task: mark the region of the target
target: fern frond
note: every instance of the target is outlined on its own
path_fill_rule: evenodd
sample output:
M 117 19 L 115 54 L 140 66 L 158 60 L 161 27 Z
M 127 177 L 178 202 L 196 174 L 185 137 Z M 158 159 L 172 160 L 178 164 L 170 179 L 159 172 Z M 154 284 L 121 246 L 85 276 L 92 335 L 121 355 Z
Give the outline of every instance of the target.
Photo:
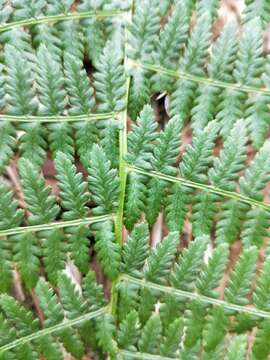
M 27 59 L 25 52 L 21 49 L 10 44 L 6 44 L 4 53 L 5 57 L 5 69 L 7 74 L 6 79 L 5 85 L 7 109 L 7 113 L 13 115 L 30 115 L 34 113 L 37 109 L 37 102 L 33 85 L 33 63 Z
M 148 183 L 146 178 L 135 173 L 130 173 L 128 177 L 126 196 L 125 209 L 125 224 L 128 230 L 131 230 L 136 222 L 140 219 L 142 213 L 145 207 L 146 200 L 147 188 L 145 183 Z
M 144 269 L 144 275 L 147 280 L 152 281 L 159 283 L 164 283 L 165 279 L 168 274 L 171 267 L 172 262 L 174 259 L 176 254 L 177 246 L 179 239 L 177 232 L 173 232 L 168 235 L 164 238 L 162 242 L 159 243 L 154 251 L 150 253 L 150 254 Z
M 61 203 L 62 207 L 66 210 L 63 215 L 63 219 L 70 220 L 86 217 L 88 212 L 86 205 L 89 197 L 87 191 L 87 183 L 83 181 L 81 173 L 77 173 L 75 166 L 64 153 L 59 152 L 56 156 L 55 163 L 57 174 L 58 185 L 60 190 Z
M 108 161 L 104 150 L 100 146 L 95 144 L 92 148 L 90 156 L 90 165 L 88 169 L 89 174 L 88 179 L 90 189 L 90 193 L 95 206 L 93 210 L 93 214 L 98 215 L 106 213 L 110 213 L 116 209 L 118 196 L 118 178 L 117 173 L 115 169 L 111 168 L 111 164 L 109 160 Z
M 34 288 L 38 280 L 40 266 L 40 262 L 39 257 L 41 253 L 37 236 L 31 232 L 27 232 L 20 236 L 15 237 L 16 241 L 14 248 L 15 255 L 14 259 L 16 266 L 19 271 L 23 281 L 29 289 Z
M 159 36 L 153 56 L 153 62 L 158 65 L 162 67 L 167 68 L 176 69 L 179 58 L 185 42 L 187 37 L 188 27 L 188 18 L 184 4 L 181 2 L 176 3 L 176 4 L 172 14 L 169 18 L 167 23 L 164 27 L 160 32 Z M 154 91 L 161 91 L 167 89 L 169 90 L 171 86 L 171 79 L 161 74 L 156 73 L 151 77 L 152 89 Z
M 249 196 L 255 199 L 262 199 L 262 195 L 261 191 L 269 180 L 269 168 L 268 163 L 269 159 L 270 143 L 267 142 L 261 147 L 259 152 L 256 155 L 254 159 L 250 165 L 246 170 L 243 176 L 239 179 L 241 193 Z
M 230 279 L 225 290 L 225 300 L 235 304 L 244 305 L 248 303 L 246 296 L 250 290 L 250 286 L 254 272 L 256 268 L 257 250 L 254 246 L 244 250 L 237 263 L 234 270 L 231 274 Z
M 147 1 L 141 1 L 136 7 L 132 23 L 129 28 L 128 49 L 128 55 L 131 59 L 135 60 L 139 58 L 144 60 L 148 60 L 153 52 L 157 37 L 157 33 L 159 28 L 160 15 L 157 6 L 153 6 L 149 8 Z M 150 82 L 149 75 L 141 69 L 133 69 L 131 83 L 128 105 L 128 111 L 132 119 L 136 119 L 143 107 L 147 103 L 150 93 Z
M 33 225 L 37 224 L 50 223 L 55 219 L 59 212 L 59 207 L 56 203 L 54 196 L 50 195 L 52 189 L 48 186 L 45 186 L 45 182 L 44 177 L 40 176 L 39 171 L 36 166 L 26 159 L 21 159 L 20 162 L 19 167 L 24 196 L 26 202 L 31 213 L 28 219 L 29 224 Z
M 171 275 L 171 282 L 174 287 L 181 289 L 187 290 L 192 288 L 192 284 L 198 274 L 204 252 L 206 250 L 207 242 L 209 241 L 207 236 L 202 236 L 204 237 L 199 237 L 189 244 L 188 249 L 184 249 L 178 260 L 174 270 Z
M 12 193 L 8 187 L 2 183 L 0 185 L 0 229 L 2 230 L 10 228 L 18 227 L 20 226 L 23 219 L 24 214 L 23 210 L 18 208 L 18 201 L 13 198 L 13 194 Z
M 148 245 L 149 237 L 149 232 L 147 224 L 141 223 L 143 224 L 136 225 L 130 235 L 123 249 L 122 260 L 123 264 L 122 269 L 125 273 L 130 274 L 134 276 L 140 276 L 140 272 L 142 269 L 149 252 L 149 243 Z
M 59 63 L 57 58 L 49 50 L 46 46 L 42 44 L 39 48 L 37 52 L 38 70 L 37 82 L 38 86 L 38 91 L 40 104 L 39 113 L 42 115 L 46 115 L 59 114 L 63 113 L 65 106 L 65 101 L 66 93 L 64 89 L 64 79 L 61 67 Z
M 47 275 L 48 273 L 48 278 L 53 285 L 57 283 L 58 272 L 64 269 L 66 260 L 67 250 L 67 245 L 65 241 L 65 237 L 62 229 L 56 229 L 41 235 L 43 238 L 43 257 L 44 265 Z
M 106 314 L 98 321 L 97 326 L 97 334 L 96 334 L 98 341 L 99 344 L 105 353 L 109 353 L 112 358 L 116 356 L 117 350 L 117 344 L 115 340 L 114 339 L 115 331 L 115 327 L 113 323 L 113 319 L 111 315 L 107 314 Z
M 27 159 L 31 159 L 31 162 L 38 166 L 42 165 L 46 156 L 47 144 L 46 137 L 47 133 L 45 128 L 41 124 L 37 122 L 38 123 L 25 123 L 22 125 L 22 129 L 24 132 L 20 138 L 20 147 L 21 157 Z
M 96 240 L 95 249 L 103 270 L 106 275 L 111 279 L 115 279 L 118 274 L 119 270 L 120 263 L 121 257 L 119 244 L 116 241 L 115 235 L 112 230 L 112 224 L 109 222 L 105 222 L 100 226 L 98 225 L 96 236 Z
M 0 125 L 0 156 L 0 172 L 2 173 L 5 168 L 8 164 L 11 158 L 13 157 L 15 148 L 16 148 L 16 134 L 13 125 L 8 122 L 1 122 Z
M 82 60 L 69 53 L 67 51 L 64 55 L 64 67 L 65 79 L 67 87 L 67 91 L 69 96 L 69 102 L 71 107 L 69 111 L 70 114 L 75 115 L 87 114 L 91 112 L 95 104 L 94 91 L 90 84 L 87 74 L 83 66 Z
M 222 244 L 215 248 L 211 257 L 208 261 L 208 263 L 203 266 L 201 273 L 196 283 L 196 287 L 198 292 L 206 296 L 213 297 L 217 297 L 218 295 L 214 290 L 218 285 L 223 275 L 228 261 L 229 249 L 227 244 Z
M 156 138 L 157 134 L 156 131 L 157 127 L 157 123 L 155 122 L 153 109 L 149 105 L 145 105 L 139 116 L 136 121 L 136 124 L 132 124 L 132 131 L 128 135 L 128 153 L 126 157 L 128 162 L 143 168 L 149 168 L 149 162 L 152 158 L 153 146 L 152 142 Z
M 132 310 L 120 324 L 119 326 L 118 337 L 118 342 L 120 347 L 126 349 L 132 350 L 136 350 L 136 347 L 134 346 L 137 342 L 139 337 L 140 326 L 138 314 L 135 310 Z
M 142 329 L 141 338 L 139 339 L 138 346 L 140 350 L 140 351 L 154 354 L 158 353 L 161 339 L 162 330 L 162 326 L 161 321 L 159 316 L 155 314 L 153 314 Z
M 125 106 L 124 96 L 125 94 L 125 76 L 123 67 L 122 62 L 122 54 L 115 48 L 114 44 L 108 41 L 99 59 L 97 66 L 97 70 L 94 74 L 94 84 L 96 91 L 96 97 L 100 102 L 97 109 L 101 112 L 108 111 L 121 111 Z

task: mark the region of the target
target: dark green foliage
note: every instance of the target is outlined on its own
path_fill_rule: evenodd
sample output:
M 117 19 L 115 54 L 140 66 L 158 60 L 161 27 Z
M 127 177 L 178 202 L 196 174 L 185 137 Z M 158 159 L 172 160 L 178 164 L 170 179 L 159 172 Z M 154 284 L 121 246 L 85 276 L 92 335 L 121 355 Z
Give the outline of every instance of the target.
M 24 215 L 24 211 L 22 209 L 18 209 L 18 201 L 13 198 L 13 195 L 9 188 L 5 185 L 0 183 L 0 229 L 3 230 L 15 227 L 19 227 L 22 221 Z
M 192 289 L 192 283 L 196 278 L 198 274 L 202 260 L 203 255 L 209 240 L 207 236 L 197 237 L 189 246 L 188 249 L 184 249 L 179 258 L 176 265 L 174 270 L 171 276 L 171 281 L 174 287 L 179 288 L 184 290 L 188 290 Z
M 40 175 L 37 167 L 28 160 L 21 158 L 19 166 L 22 186 L 25 200 L 31 213 L 28 219 L 30 225 L 48 223 L 52 222 L 56 217 L 59 211 L 59 206 L 56 204 L 54 196 L 50 195 L 52 189 L 48 186 L 45 186 L 45 182 L 44 178 Z
M 119 272 L 120 260 L 121 260 L 120 247 L 115 238 L 115 234 L 113 233 L 111 221 L 110 223 L 109 221 L 97 226 L 96 239 L 95 249 L 105 275 L 112 279 L 115 279 Z
M 0 173 L 2 173 L 5 169 L 14 154 L 14 150 L 16 149 L 16 134 L 15 130 L 13 126 L 10 122 L 4 122 L 4 121 L 0 123 Z
M 58 185 L 60 189 L 60 194 L 62 207 L 66 210 L 63 216 L 64 219 L 69 220 L 86 217 L 87 213 L 87 209 L 86 204 L 88 201 L 89 194 L 86 191 L 87 183 L 83 181 L 81 173 L 77 173 L 75 166 L 64 153 L 59 152 L 56 156 L 55 163 L 57 174 Z
M 220 18 L 224 4 L 217 0 L 128 0 L 37 0 L 0 0 L 0 174 L 0 360 L 62 360 L 66 357 L 121 360 L 132 358 L 178 358 L 182 360 L 256 360 L 269 358 L 269 201 L 270 161 L 269 142 L 270 64 L 265 33 L 270 17 L 268 1 L 247 1 L 239 20 L 227 22 Z M 114 16 L 113 10 L 124 12 Z
M 139 346 L 140 351 L 155 354 L 158 352 L 160 344 L 161 338 L 162 326 L 161 321 L 159 316 L 154 314 L 149 319 L 143 328 L 142 327 L 141 337 L 138 343 L 138 348 Z
M 91 197 L 96 207 L 93 210 L 93 214 L 99 215 L 113 211 L 116 207 L 118 195 L 118 179 L 116 170 L 111 168 L 111 164 L 109 160 L 108 161 L 104 150 L 100 146 L 95 144 L 92 148 L 90 156 L 90 165 L 88 169 L 89 175 L 88 179 L 90 190 Z
M 179 241 L 179 237 L 177 232 L 173 232 L 168 235 L 164 238 L 162 242 L 158 243 L 156 247 L 150 254 L 144 270 L 144 275 L 147 280 L 159 283 L 165 282 L 166 277 L 169 272 L 171 265 L 176 253 L 177 247 Z
M 245 250 L 244 250 L 232 273 L 231 274 L 230 279 L 225 290 L 225 300 L 236 304 L 243 305 L 248 303 L 248 300 L 245 298 L 250 290 L 250 286 L 255 269 L 256 268 L 257 250 L 255 247 L 251 247 Z
M 64 62 L 64 68 L 65 76 L 67 87 L 67 91 L 69 95 L 69 101 L 71 108 L 69 111 L 70 114 L 75 115 L 86 114 L 90 113 L 94 106 L 95 102 L 94 98 L 93 89 L 90 85 L 88 80 L 86 71 L 83 67 L 83 63 L 73 55 L 69 53 L 65 53 Z
M 28 115 L 32 114 L 36 111 L 37 107 L 37 101 L 35 96 L 35 92 L 33 86 L 33 66 L 32 62 L 28 60 L 24 54 L 23 50 L 11 45 L 7 44 L 5 47 L 5 59 L 6 81 L 5 85 L 7 109 L 8 113 L 14 115 Z
M 16 243 L 14 247 L 15 257 L 14 255 L 14 260 L 24 282 L 28 288 L 34 288 L 38 279 L 40 265 L 39 256 L 41 252 L 40 250 L 38 238 L 37 239 L 36 235 L 30 232 L 26 232 L 26 233 L 22 235 L 18 235 L 16 238 Z
M 97 66 L 97 71 L 94 75 L 94 85 L 96 89 L 96 94 L 97 98 L 100 102 L 98 108 L 100 112 L 111 111 L 118 111 L 122 110 L 125 106 L 125 98 L 124 100 L 125 92 L 125 80 L 124 71 L 123 67 L 121 63 L 122 61 L 121 54 L 112 42 L 107 42 L 102 54 L 100 56 L 99 61 L 96 66 Z
M 149 250 L 149 232 L 147 224 L 140 224 L 135 226 L 126 243 L 123 249 L 123 262 L 122 271 L 131 275 L 141 277 L 141 271 L 144 265 L 145 261 L 148 256 Z
M 42 239 L 43 243 L 43 256 L 44 266 L 47 273 L 49 279 L 52 284 L 56 284 L 57 281 L 58 271 L 63 270 L 65 266 L 66 256 L 67 251 L 66 247 L 67 247 L 65 240 L 65 236 L 62 229 L 55 229 L 44 234 L 44 238 Z

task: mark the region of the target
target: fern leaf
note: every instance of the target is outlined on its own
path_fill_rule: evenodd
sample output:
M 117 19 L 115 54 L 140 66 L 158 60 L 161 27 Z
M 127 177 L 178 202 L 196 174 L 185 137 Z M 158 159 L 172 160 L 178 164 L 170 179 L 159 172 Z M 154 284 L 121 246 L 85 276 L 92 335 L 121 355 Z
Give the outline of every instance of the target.
M 64 111 L 65 105 L 65 101 L 66 93 L 64 89 L 64 79 L 61 67 L 59 63 L 57 58 L 52 54 L 46 46 L 42 44 L 39 48 L 37 52 L 38 70 L 37 78 L 38 92 L 40 104 L 39 113 L 43 115 L 47 115 L 60 114 Z
M 13 126 L 10 122 L 1 121 L 0 126 L 0 173 L 2 173 L 7 165 L 8 165 L 11 159 L 14 155 L 14 153 L 16 146 L 16 134 L 15 130 Z M 1 98 L 1 93 L 0 95 L 0 100 Z
M 138 313 L 134 310 L 133 309 L 119 325 L 118 338 L 118 342 L 120 347 L 125 349 L 136 350 L 135 346 L 139 337 L 140 326 L 139 321 Z
M 192 289 L 194 281 L 199 273 L 202 262 L 203 255 L 206 249 L 207 244 L 209 240 L 208 236 L 203 236 L 197 238 L 189 244 L 189 247 L 183 250 L 179 258 L 171 275 L 171 282 L 174 287 L 177 288 L 188 291 Z
M 104 214 L 112 212 L 116 208 L 117 204 L 118 194 L 118 179 L 117 175 L 116 170 L 111 168 L 110 160 L 108 160 L 104 151 L 100 146 L 95 144 L 92 148 L 90 156 L 90 166 L 88 169 L 89 176 L 88 179 L 90 188 L 90 192 L 93 200 L 96 206 L 93 210 L 93 214 L 98 215 Z
M 149 162 L 152 158 L 153 146 L 152 142 L 156 138 L 157 134 L 156 135 L 157 124 L 155 120 L 154 115 L 153 109 L 149 105 L 145 105 L 143 109 L 140 113 L 140 115 L 136 121 L 136 124 L 132 124 L 132 129 L 128 135 L 128 153 L 126 157 L 128 162 L 137 166 L 144 168 L 149 168 Z
M 81 225 L 82 226 L 68 228 L 67 232 L 69 236 L 68 238 L 70 245 L 71 258 L 73 259 L 75 264 L 82 273 L 84 274 L 88 271 L 89 267 L 90 257 L 90 251 L 89 247 L 90 243 L 89 239 L 90 233 L 89 227 Z
M 240 171 L 243 169 L 246 156 L 246 143 L 247 141 L 245 123 L 240 119 L 235 125 L 231 132 L 229 137 L 225 140 L 224 146 L 218 158 L 215 159 L 213 167 L 209 172 L 209 177 L 212 184 L 217 187 L 224 189 L 233 191 L 235 187 L 235 181 L 238 176 Z
M 64 270 L 67 250 L 66 246 L 65 239 L 62 229 L 56 229 L 48 232 L 45 232 L 43 242 L 43 257 L 45 269 L 48 275 L 49 280 L 53 284 L 57 283 L 57 276 L 58 271 Z
M 204 183 L 207 179 L 205 174 L 210 166 L 212 162 L 213 158 L 213 150 L 219 126 L 215 121 L 211 121 L 206 127 L 203 131 L 197 131 L 195 136 L 194 136 L 192 144 L 188 145 L 179 166 L 180 170 L 180 175 L 185 178 L 197 182 Z
M 206 354 L 209 353 L 213 352 L 224 339 L 224 338 L 226 334 L 226 328 L 228 325 L 228 320 L 225 313 L 224 309 L 221 307 L 214 307 L 211 311 L 210 315 L 209 316 L 208 321 L 204 330 L 203 343 L 204 350 Z
M 46 135 L 47 135 L 46 130 L 40 123 L 26 123 L 21 125 L 21 128 L 24 132 L 20 138 L 20 147 L 21 157 L 27 159 L 31 159 L 31 162 L 38 166 L 42 165 L 46 156 L 46 150 L 47 146 Z
M 89 271 L 85 277 L 84 276 L 82 287 L 83 285 L 83 293 L 91 310 L 95 310 L 98 308 L 102 307 L 105 303 L 103 289 L 102 285 L 98 284 L 96 281 L 96 275 L 94 271 Z
M 118 275 L 121 257 L 119 244 L 116 241 L 115 236 L 112 230 L 112 225 L 110 222 L 106 222 L 99 226 L 96 235 L 96 240 L 95 249 L 97 253 L 98 258 L 102 266 L 103 271 L 109 278 L 114 279 Z
M 79 156 L 80 160 L 85 169 L 89 166 L 89 150 L 91 153 L 91 149 L 92 145 L 96 142 L 97 138 L 97 128 L 94 123 L 88 122 L 77 122 L 74 124 L 75 132 L 75 140 L 76 150 Z
M 86 192 L 87 184 L 83 181 L 81 173 L 77 173 L 75 166 L 64 153 L 59 152 L 56 156 L 55 163 L 57 174 L 58 185 L 60 189 L 60 196 L 62 200 L 61 204 L 66 211 L 64 212 L 63 217 L 66 220 L 70 220 L 85 217 L 88 213 L 87 209 L 86 204 L 88 200 L 88 193 Z
M 121 55 L 116 48 L 113 43 L 107 42 L 102 54 L 101 55 L 97 64 L 97 72 L 94 73 L 94 85 L 96 90 L 96 94 L 97 98 L 100 102 L 98 109 L 100 112 L 111 111 L 120 111 L 124 108 L 125 104 L 124 98 L 125 94 L 125 78 Z
M 145 261 L 148 256 L 149 250 L 149 243 L 148 245 L 149 237 L 149 232 L 147 224 L 141 223 L 143 224 L 136 225 L 130 235 L 123 249 L 123 254 L 122 252 L 123 261 L 122 270 L 126 273 L 134 276 L 140 276 L 140 272 L 144 265 Z
M 37 101 L 35 95 L 35 91 L 33 87 L 33 65 L 26 56 L 23 50 L 9 44 L 5 44 L 5 69 L 7 73 L 6 78 L 5 89 L 6 93 L 7 113 L 14 115 L 29 115 L 35 113 L 37 106 Z
M 144 352 L 154 354 L 158 353 L 161 339 L 162 327 L 161 321 L 159 316 L 155 314 L 154 313 L 149 319 L 145 325 L 142 329 L 141 338 L 139 339 L 138 346 L 141 352 Z
M 270 220 L 268 212 L 262 209 L 250 209 L 246 215 L 246 220 L 243 225 L 243 229 L 241 235 L 241 239 L 245 247 L 254 246 L 260 247 L 262 245 L 264 238 L 268 236 L 269 220 Z
M 33 18 L 40 17 L 43 13 L 44 8 L 46 4 L 47 3 L 43 0 L 38 0 L 34 2 L 30 0 L 24 0 L 20 1 L 16 0 L 13 0 L 12 5 L 14 10 L 13 11 L 13 18 L 15 21 L 22 20 L 29 18 Z
M 13 198 L 13 195 L 9 188 L 5 185 L 1 183 L 0 186 L 0 229 L 3 230 L 15 227 L 19 227 L 23 219 L 24 214 L 23 210 L 18 208 L 19 206 L 18 201 Z
M 256 268 L 257 250 L 255 247 L 250 247 L 242 252 L 242 254 L 239 259 L 232 273 L 231 274 L 230 279 L 225 290 L 225 300 L 232 303 L 242 305 L 247 305 L 248 301 L 246 297 L 250 290 L 250 286 L 254 272 Z
M 32 232 L 28 232 L 20 236 L 19 234 L 16 238 L 16 243 L 14 247 L 15 257 L 14 255 L 14 260 L 24 282 L 29 289 L 34 288 L 37 282 L 39 273 L 40 265 L 40 259 L 39 261 L 40 252 L 38 240 L 36 236 Z
M 196 283 L 196 287 L 198 292 L 206 296 L 212 297 L 216 297 L 219 295 L 214 290 L 218 285 L 223 275 L 228 261 L 229 249 L 227 244 L 222 244 L 215 248 L 212 257 L 208 261 L 208 263 L 203 266 L 202 271 Z
M 269 337 L 270 331 L 270 323 L 269 319 L 264 319 L 259 326 L 259 327 L 257 331 L 254 343 L 252 349 L 252 355 L 256 360 L 259 359 L 267 359 L 270 353 L 270 350 L 268 346 L 267 347 L 267 342 Z
M 158 41 L 153 56 L 153 62 L 158 65 L 165 68 L 175 69 L 179 60 L 180 55 L 187 37 L 188 27 L 188 17 L 183 3 L 179 2 L 176 5 L 171 16 L 169 17 L 168 21 L 164 27 L 160 32 Z M 152 87 L 153 91 L 160 91 L 169 90 L 171 86 L 171 79 L 166 76 L 156 73 L 151 77 Z
M 53 221 L 56 217 L 59 211 L 59 206 L 55 204 L 55 199 L 51 194 L 50 196 L 51 189 L 48 185 L 46 188 L 44 178 L 40 176 L 38 169 L 30 161 L 25 159 L 21 159 L 20 162 L 19 167 L 24 196 L 26 202 L 31 213 L 28 220 L 31 225 L 38 224 L 49 223 Z
M 246 337 L 242 335 L 240 336 L 235 336 L 231 341 L 229 345 L 227 355 L 225 359 L 226 360 L 232 360 L 236 359 L 236 358 L 240 360 L 244 360 L 245 356 L 247 342 L 246 344 Z
M 75 285 L 72 281 L 70 277 L 63 272 L 58 274 L 58 284 L 60 295 L 60 300 L 66 315 L 68 319 L 73 319 L 79 316 L 83 313 L 85 309 L 82 297 Z
M 164 283 L 167 275 L 168 275 L 173 261 L 176 255 L 177 245 L 179 241 L 179 236 L 177 232 L 172 232 L 164 238 L 162 242 L 158 243 L 158 244 L 155 250 L 151 252 L 144 269 L 144 275 L 146 280 L 159 283 Z
M 243 219 L 244 219 L 247 208 L 246 204 L 240 203 L 231 199 L 224 202 L 221 207 L 221 213 L 219 221 L 217 222 L 216 231 L 216 240 L 217 244 L 221 244 L 225 242 L 231 244 L 237 239 L 237 236 L 240 231 Z
M 181 338 L 183 330 L 183 321 L 180 319 L 176 318 L 173 322 L 169 324 L 168 328 L 166 330 L 165 335 L 162 341 L 162 343 L 160 347 L 160 351 L 161 355 L 169 357 L 175 357 L 179 348 Z
M 69 102 L 71 106 L 69 113 L 73 115 L 87 114 L 91 112 L 95 104 L 94 94 L 94 90 L 90 85 L 85 69 L 83 68 L 83 64 L 81 60 L 77 58 L 73 55 L 69 53 L 64 53 L 64 67 L 65 79 L 67 87 L 67 91 L 69 96 Z
M 256 282 L 256 288 L 253 294 L 253 301 L 257 308 L 267 311 L 269 311 L 270 305 L 268 298 L 269 300 L 269 296 L 270 286 L 269 288 L 270 273 L 269 268 L 270 270 L 270 260 L 267 256 L 264 263 Z
M 262 200 L 263 195 L 262 195 L 261 191 L 269 180 L 269 165 L 270 159 L 269 155 L 270 149 L 270 142 L 266 142 L 261 148 L 250 165 L 246 170 L 243 176 L 239 179 L 240 187 L 240 191 L 245 195 L 258 200 Z
M 106 313 L 97 323 L 97 334 L 96 334 L 98 341 L 99 344 L 105 353 L 109 353 L 112 358 L 116 357 L 117 349 L 117 345 L 115 340 L 114 339 L 115 331 L 115 327 L 113 319 L 111 315 L 107 314 Z
M 125 224 L 128 230 L 131 230 L 136 222 L 140 219 L 142 213 L 145 207 L 146 201 L 147 188 L 145 182 L 147 182 L 146 178 L 135 173 L 130 173 L 128 177 L 126 194 L 125 209 Z

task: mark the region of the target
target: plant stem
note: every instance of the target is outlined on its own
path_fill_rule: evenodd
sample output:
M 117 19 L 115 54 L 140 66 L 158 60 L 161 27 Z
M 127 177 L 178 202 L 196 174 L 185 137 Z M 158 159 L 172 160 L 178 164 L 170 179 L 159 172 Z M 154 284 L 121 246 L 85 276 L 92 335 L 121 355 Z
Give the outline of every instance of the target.
M 225 82 L 213 79 L 196 76 L 191 74 L 164 68 L 158 65 L 153 64 L 143 63 L 139 61 L 136 61 L 129 59 L 128 64 L 130 68 L 138 67 L 146 70 L 166 75 L 177 78 L 194 82 L 211 86 L 221 88 L 250 93 L 255 93 L 267 95 L 270 95 L 270 90 L 265 88 L 261 88 L 243 85 L 241 84 Z
M 209 185 L 195 182 L 178 177 L 172 176 L 157 172 L 153 171 L 146 171 L 137 167 L 129 165 L 128 167 L 129 171 L 133 171 L 140 174 L 156 178 L 167 181 L 176 183 L 180 183 L 184 186 L 204 191 L 236 200 L 236 201 L 240 201 L 249 205 L 263 209 L 270 212 L 270 204 L 257 200 L 235 192 L 228 191 Z
M 77 12 L 73 12 L 65 14 L 53 15 L 45 16 L 17 21 L 12 22 L 0 26 L 0 33 L 10 30 L 14 28 L 21 27 L 31 26 L 39 24 L 47 23 L 64 21 L 73 20 L 77 20 L 94 17 L 99 18 L 109 17 L 113 17 L 127 13 L 124 11 L 114 10 L 108 11 L 104 10 L 102 11 L 97 11 Z
M 249 314 L 257 317 L 270 319 L 270 312 L 263 311 L 254 307 L 243 306 L 226 302 L 226 301 L 221 300 L 205 296 L 198 293 L 194 293 L 173 288 L 174 287 L 165 286 L 154 283 L 148 281 L 135 278 L 129 275 L 124 274 L 120 277 L 122 281 L 127 281 L 142 287 L 145 287 L 156 291 L 175 295 L 175 296 L 180 298 L 193 300 L 197 300 L 205 304 L 212 305 L 221 306 L 225 309 L 232 311 L 236 311 L 236 312 Z
M 127 152 L 127 110 L 128 100 L 130 85 L 130 76 L 129 77 L 126 72 L 126 79 L 125 108 L 119 115 L 120 128 L 119 133 L 119 176 L 120 184 L 119 203 L 115 221 L 115 227 L 116 241 L 122 249 L 123 243 L 123 222 L 124 206 L 128 168 L 125 160 L 125 156 Z M 116 287 L 118 282 L 118 278 L 112 283 L 111 296 L 110 307 L 112 315 L 115 315 L 117 306 L 118 298 L 118 292 Z M 128 61 L 126 52 L 128 39 L 127 32 L 127 23 L 131 22 L 132 14 L 132 5 L 130 10 L 127 14 L 125 27 L 124 52 L 124 68 L 127 69 L 127 61 Z
M 90 121 L 94 121 L 114 118 L 120 113 L 114 112 L 109 112 L 107 113 L 88 114 L 73 116 L 68 115 L 64 116 L 32 116 L 24 115 L 20 116 L 6 115 L 0 114 L 0 121 L 23 122 L 38 122 L 42 123 L 63 122 L 67 122 Z
M 27 232 L 35 232 L 47 230 L 50 230 L 58 228 L 63 228 L 84 225 L 88 225 L 94 223 L 107 221 L 105 220 L 112 220 L 116 217 L 115 216 L 114 214 L 106 214 L 108 215 L 103 215 L 99 216 L 82 218 L 68 221 L 64 221 L 54 222 L 47 224 L 45 224 L 29 226 L 13 228 L 5 230 L 1 230 L 0 233 L 0 237 L 11 235 L 20 234 Z
M 97 310 L 83 315 L 74 319 L 66 321 L 56 325 L 43 329 L 31 334 L 21 338 L 15 340 L 1 347 L 0 348 L 0 355 L 5 352 L 16 347 L 42 337 L 64 329 L 70 327 L 74 326 L 91 319 L 98 317 L 106 312 L 106 307 Z

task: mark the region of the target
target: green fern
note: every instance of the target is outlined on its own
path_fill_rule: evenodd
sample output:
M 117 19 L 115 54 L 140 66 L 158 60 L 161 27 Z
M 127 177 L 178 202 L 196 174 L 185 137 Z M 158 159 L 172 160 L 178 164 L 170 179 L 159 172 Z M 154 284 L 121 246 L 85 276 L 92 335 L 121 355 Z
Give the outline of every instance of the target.
M 0 173 L 0 360 L 61 360 L 66 357 L 106 359 L 166 359 L 198 360 L 267 359 L 269 355 L 269 219 L 268 187 L 270 178 L 269 127 L 269 55 L 263 37 L 270 18 L 267 0 L 246 1 L 239 19 L 220 22 L 220 0 L 142 0 L 65 0 L 11 1 L 1 0 L 0 5 Z

